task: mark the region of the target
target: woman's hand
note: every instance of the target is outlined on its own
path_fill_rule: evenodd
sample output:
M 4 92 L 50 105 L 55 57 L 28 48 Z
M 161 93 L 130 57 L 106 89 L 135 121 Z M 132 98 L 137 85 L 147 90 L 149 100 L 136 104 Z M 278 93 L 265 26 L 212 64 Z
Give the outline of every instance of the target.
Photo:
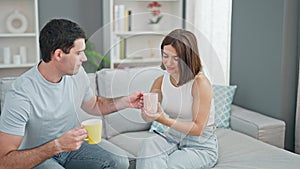
M 159 103 L 158 102 L 157 111 L 156 113 L 152 113 L 146 110 L 145 107 L 141 107 L 143 108 L 141 110 L 143 119 L 147 122 L 151 122 L 154 121 L 159 118 L 163 118 L 164 116 L 164 114 L 161 108 Z

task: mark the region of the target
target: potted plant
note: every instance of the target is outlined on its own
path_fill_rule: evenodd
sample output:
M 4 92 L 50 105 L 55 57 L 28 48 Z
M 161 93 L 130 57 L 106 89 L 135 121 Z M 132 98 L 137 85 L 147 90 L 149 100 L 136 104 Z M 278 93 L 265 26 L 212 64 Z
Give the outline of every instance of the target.
M 95 50 L 95 44 L 88 40 L 87 39 L 86 44 L 85 54 L 87 58 L 87 61 L 83 63 L 83 67 L 84 67 L 87 73 L 93 73 L 103 68 L 105 65 L 110 64 L 110 60 L 106 57 L 102 55 Z
M 158 2 L 157 1 L 154 1 L 150 2 L 147 6 L 147 7 L 150 11 L 151 15 L 151 18 L 149 20 L 149 24 L 158 24 L 161 19 L 162 19 L 163 15 L 161 13 L 160 9 L 162 5 Z

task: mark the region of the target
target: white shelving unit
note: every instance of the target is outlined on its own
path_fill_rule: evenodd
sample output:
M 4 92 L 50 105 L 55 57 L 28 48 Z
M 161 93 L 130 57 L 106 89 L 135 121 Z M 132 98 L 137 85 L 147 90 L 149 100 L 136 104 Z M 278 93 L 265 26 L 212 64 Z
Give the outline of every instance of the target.
M 39 32 L 38 23 L 38 0 L 1 0 L 0 3 L 0 69 L 15 68 L 28 68 L 33 66 L 40 59 L 39 54 L 39 43 L 38 36 Z M 7 19 L 16 11 L 25 17 L 25 22 L 19 17 L 11 17 L 13 18 L 10 23 L 13 27 L 13 31 L 7 27 Z M 15 56 L 20 54 L 20 48 L 21 46 L 25 47 L 25 59 Z M 10 52 L 9 55 L 10 57 L 8 62 L 4 55 L 4 48 L 7 48 L 8 47 Z M 25 31 L 18 32 L 22 27 L 26 22 L 27 24 Z
M 149 24 L 149 20 L 152 16 L 151 13 L 147 7 L 149 3 L 154 2 L 147 0 L 110 0 L 109 5 L 109 27 L 108 31 L 110 42 L 109 40 L 110 45 L 105 47 L 109 54 L 111 63 L 110 68 L 119 68 L 149 66 L 153 66 L 160 65 L 161 61 L 160 50 L 160 44 L 165 35 L 169 33 L 171 30 L 184 27 L 184 13 L 183 9 L 185 1 L 183 0 L 164 0 L 156 1 L 161 4 L 160 11 L 163 16 L 156 28 L 152 28 L 152 24 Z M 128 11 L 132 12 L 130 16 L 126 15 Z M 120 13 L 115 12 L 122 9 Z M 119 15 L 124 12 L 124 15 Z

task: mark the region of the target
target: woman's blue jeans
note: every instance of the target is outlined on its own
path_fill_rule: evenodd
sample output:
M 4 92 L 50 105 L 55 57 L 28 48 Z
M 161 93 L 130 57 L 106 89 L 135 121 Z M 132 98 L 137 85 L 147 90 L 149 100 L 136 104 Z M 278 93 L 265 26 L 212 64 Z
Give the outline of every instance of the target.
M 215 134 L 215 127 L 210 127 L 206 127 L 201 136 L 197 136 L 187 135 L 183 133 L 177 131 L 171 128 L 167 132 L 168 136 L 172 137 L 174 140 L 178 142 L 177 144 L 169 143 L 163 138 L 159 136 L 149 137 L 149 139 L 145 139 L 143 143 L 140 145 L 139 154 L 136 163 L 136 169 L 172 169 L 191 168 L 195 169 L 212 168 L 216 164 L 218 157 L 218 147 L 217 138 Z

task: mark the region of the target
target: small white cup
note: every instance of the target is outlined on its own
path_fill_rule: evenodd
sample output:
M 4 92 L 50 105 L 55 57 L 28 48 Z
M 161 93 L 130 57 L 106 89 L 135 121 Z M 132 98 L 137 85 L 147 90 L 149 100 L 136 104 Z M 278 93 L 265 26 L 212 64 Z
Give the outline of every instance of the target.
M 151 113 L 155 113 L 157 112 L 158 98 L 158 93 L 145 93 L 143 94 L 144 102 L 144 107 L 147 111 L 147 112 Z
M 13 64 L 21 64 L 21 56 L 17 54 L 16 53 L 13 57 Z

